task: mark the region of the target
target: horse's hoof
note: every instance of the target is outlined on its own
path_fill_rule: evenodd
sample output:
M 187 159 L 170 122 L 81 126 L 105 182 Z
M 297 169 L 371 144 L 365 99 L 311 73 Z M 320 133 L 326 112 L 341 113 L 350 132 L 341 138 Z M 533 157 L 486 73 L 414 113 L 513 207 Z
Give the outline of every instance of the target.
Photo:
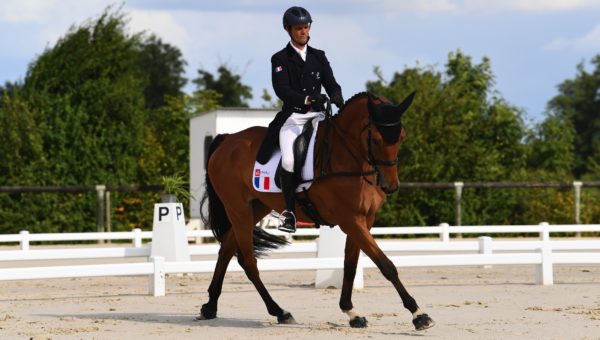
M 217 314 L 217 311 L 215 310 L 209 309 L 209 308 L 206 304 L 204 305 L 203 305 L 200 311 L 200 315 L 196 317 L 196 320 L 208 320 L 216 318 Z
M 424 313 L 419 315 L 414 319 L 412 320 L 414 327 L 415 325 L 416 330 L 424 330 L 432 327 L 436 324 L 435 323 L 427 314 Z
M 278 317 L 277 319 L 279 324 L 297 324 L 297 323 L 294 318 L 289 312 L 285 312 L 285 313 Z
M 368 326 L 368 322 L 366 318 L 364 317 L 357 316 L 352 319 L 351 319 L 349 323 L 352 328 L 365 328 Z

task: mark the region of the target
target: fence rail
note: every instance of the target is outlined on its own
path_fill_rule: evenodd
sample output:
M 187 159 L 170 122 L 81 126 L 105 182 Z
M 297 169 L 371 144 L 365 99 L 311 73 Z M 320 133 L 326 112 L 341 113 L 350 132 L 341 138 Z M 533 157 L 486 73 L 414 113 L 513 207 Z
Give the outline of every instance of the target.
M 433 182 L 403 182 L 399 183 L 399 188 L 404 189 L 454 189 L 455 193 L 455 225 L 461 226 L 462 222 L 462 190 L 466 188 L 481 189 L 496 189 L 501 188 L 505 189 L 534 188 L 573 189 L 574 195 L 574 223 L 580 223 L 581 199 L 581 188 L 600 188 L 600 181 L 547 182 L 466 182 L 458 181 L 445 183 Z M 97 192 L 97 227 L 99 232 L 107 230 L 110 231 L 110 208 L 110 192 L 158 191 L 163 190 L 164 185 L 110 185 L 101 184 L 97 185 L 74 185 L 52 186 L 0 186 L 0 193 L 50 193 L 55 192 L 70 193 Z
M 451 227 L 445 224 L 435 227 L 399 227 L 373 228 L 373 235 L 404 235 L 419 232 L 440 236 L 438 241 L 378 239 L 378 243 L 384 251 L 410 253 L 433 252 L 437 254 L 411 254 L 389 257 L 397 267 L 440 266 L 506 265 L 536 265 L 536 282 L 545 285 L 553 284 L 553 264 L 600 264 L 600 238 L 550 240 L 551 233 L 585 231 L 600 232 L 600 225 L 550 225 L 543 223 L 534 226 L 485 226 Z M 142 239 L 153 237 L 151 232 L 143 232 L 139 229 L 131 232 L 58 234 L 30 234 L 25 231 L 15 235 L 0 235 L 0 242 L 21 242 L 21 250 L 0 250 L 0 262 L 10 261 L 147 257 L 150 262 L 136 263 L 8 268 L 0 269 L 0 280 L 46 279 L 51 278 L 138 275 L 149 275 L 149 293 L 155 296 L 165 295 L 165 275 L 179 273 L 209 273 L 213 271 L 216 261 L 212 260 L 177 262 L 167 262 L 161 257 L 151 257 L 151 248 L 142 244 Z M 312 257 L 257 260 L 259 268 L 264 271 L 343 269 L 343 257 L 314 257 L 318 252 L 317 241 L 303 242 L 294 241 L 288 247 L 275 251 L 281 253 L 312 253 Z M 134 247 L 48 249 L 30 249 L 29 241 L 90 240 L 95 239 L 131 239 Z M 488 236 L 482 236 L 475 240 L 451 240 L 450 235 L 455 233 L 485 234 L 506 233 L 539 233 L 541 240 L 494 240 Z M 218 251 L 218 244 L 189 245 L 190 255 L 215 255 Z M 360 256 L 357 273 L 362 273 L 363 268 L 374 268 L 375 264 L 365 256 Z M 188 231 L 187 237 L 213 237 L 209 230 Z M 319 236 L 319 229 L 299 229 L 297 236 Z M 237 263 L 231 262 L 228 271 L 243 271 Z M 458 255 L 454 252 L 468 252 Z
M 553 225 L 543 222 L 538 225 L 500 225 L 478 226 L 451 226 L 445 222 L 438 226 L 416 227 L 376 227 L 371 229 L 371 234 L 375 236 L 430 235 L 438 235 L 441 241 L 448 242 L 453 234 L 520 234 L 535 233 L 542 237 L 547 234 L 547 238 L 554 233 L 600 232 L 600 224 L 594 224 L 584 225 L 580 224 L 562 225 Z M 25 230 L 17 234 L 10 234 L 0 235 L 0 243 L 10 243 L 19 242 L 22 250 L 29 249 L 30 242 L 82 241 L 119 240 L 131 240 L 135 247 L 141 247 L 144 240 L 152 239 L 152 232 L 136 228 L 128 232 L 99 232 L 77 233 L 30 233 Z M 319 228 L 301 228 L 291 237 L 319 237 Z M 187 238 L 214 238 L 211 230 L 191 230 L 187 232 Z M 270 233 L 279 236 L 286 236 L 290 235 L 274 229 L 269 229 Z

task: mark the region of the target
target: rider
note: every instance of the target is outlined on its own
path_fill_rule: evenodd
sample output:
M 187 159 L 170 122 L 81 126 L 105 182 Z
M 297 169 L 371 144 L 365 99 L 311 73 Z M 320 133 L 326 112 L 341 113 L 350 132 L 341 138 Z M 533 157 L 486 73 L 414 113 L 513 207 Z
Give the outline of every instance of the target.
M 281 213 L 285 220 L 279 228 L 281 231 L 296 232 L 295 201 L 295 195 L 296 183 L 294 175 L 294 165 L 293 144 L 295 139 L 302 131 L 304 123 L 316 116 L 323 114 L 326 97 L 320 93 L 322 84 L 332 101 L 338 108 L 342 106 L 344 102 L 340 85 L 336 81 L 325 52 L 307 45 L 312 21 L 311 16 L 307 10 L 301 7 L 291 7 L 283 14 L 283 26 L 291 39 L 285 48 L 273 55 L 271 59 L 272 67 L 272 82 L 275 93 L 283 102 L 282 114 L 285 121 L 279 132 L 279 141 L 282 157 L 281 187 L 284 195 L 286 209 Z

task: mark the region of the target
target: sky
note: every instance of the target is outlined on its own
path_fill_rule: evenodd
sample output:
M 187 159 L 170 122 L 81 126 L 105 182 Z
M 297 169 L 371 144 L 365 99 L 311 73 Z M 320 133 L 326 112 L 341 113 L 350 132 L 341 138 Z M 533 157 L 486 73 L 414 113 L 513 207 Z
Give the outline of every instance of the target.
M 471 57 L 474 63 L 480 63 L 483 57 L 489 57 L 495 80 L 494 91 L 509 103 L 523 110 L 527 124 L 543 121 L 547 102 L 558 93 L 557 85 L 576 76 L 578 63 L 583 62 L 591 72 L 590 60 L 600 53 L 600 0 L 312 0 L 293 2 L 283 0 L 231 0 L 209 1 L 177 0 L 130 0 L 125 2 L 105 0 L 1 0 L 0 8 L 0 83 L 22 81 L 29 65 L 46 49 L 52 47 L 71 27 L 96 18 L 110 5 L 117 8 L 121 6 L 129 21 L 130 33 L 145 32 L 156 35 L 166 42 L 179 48 L 187 62 L 186 77 L 190 80 L 197 77 L 197 69 L 204 69 L 214 73 L 220 64 L 225 64 L 242 77 L 242 82 L 252 87 L 254 98 L 249 102 L 252 107 L 260 107 L 262 90 L 266 89 L 272 94 L 270 56 L 285 46 L 289 39 L 282 27 L 282 14 L 289 6 L 303 6 L 311 13 L 313 20 L 310 45 L 325 51 L 346 98 L 365 89 L 365 82 L 376 79 L 373 69 L 378 66 L 386 79 L 408 67 L 430 67 L 443 73 L 449 53 L 459 50 Z M 191 81 L 184 90 L 191 92 L 193 88 Z

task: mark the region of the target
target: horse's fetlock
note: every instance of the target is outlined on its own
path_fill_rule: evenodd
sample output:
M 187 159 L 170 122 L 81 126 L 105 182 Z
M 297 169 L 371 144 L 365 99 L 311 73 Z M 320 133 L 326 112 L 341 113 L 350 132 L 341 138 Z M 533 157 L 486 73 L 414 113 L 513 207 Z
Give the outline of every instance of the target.
M 352 302 L 344 302 L 340 301 L 339 306 L 342 311 L 342 312 L 346 313 L 354 308 Z

